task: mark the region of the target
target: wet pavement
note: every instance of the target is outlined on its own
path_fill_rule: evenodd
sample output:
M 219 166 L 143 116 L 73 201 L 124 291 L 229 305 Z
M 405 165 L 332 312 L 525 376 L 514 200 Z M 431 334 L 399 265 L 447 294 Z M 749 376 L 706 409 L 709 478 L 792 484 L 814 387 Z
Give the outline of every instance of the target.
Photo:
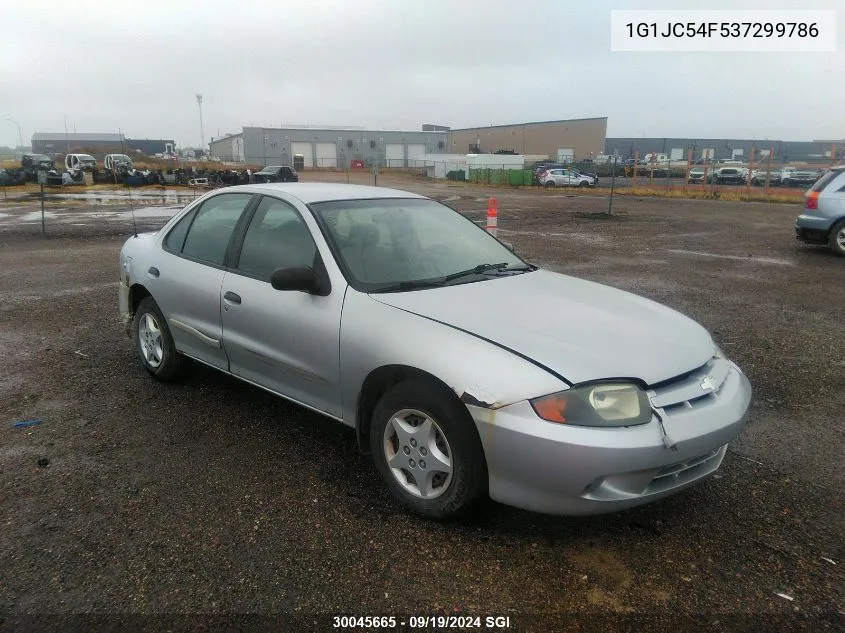
M 502 191 L 380 176 L 379 181 L 437 197 L 481 222 L 489 194 L 498 196 L 500 233 L 524 256 L 545 267 L 643 294 L 688 314 L 707 327 L 721 347 L 746 371 L 755 390 L 748 423 L 716 476 L 685 493 L 636 510 L 592 518 L 547 517 L 488 503 L 458 522 L 436 524 L 406 514 L 393 503 L 368 460 L 357 452 L 353 431 L 234 379 L 197 365 L 183 383 L 162 385 L 151 381 L 136 361 L 117 314 L 117 254 L 132 229 L 127 209 L 76 201 L 50 209 L 47 239 L 40 238 L 40 208 L 24 202 L 0 204 L 0 414 L 0 612 L 35 631 L 26 613 L 218 614 L 229 625 L 234 613 L 286 614 L 294 620 L 264 630 L 331 630 L 326 614 L 437 614 L 512 615 L 511 630 L 691 630 L 842 630 L 845 607 L 845 430 L 840 414 L 845 404 L 845 260 L 819 248 L 797 245 L 791 233 L 797 206 L 619 198 L 613 219 L 600 219 L 606 198 L 526 190 Z M 138 204 L 135 218 L 145 230 L 159 227 L 179 205 Z M 15 421 L 41 419 L 30 427 L 14 427 Z M 118 621 L 107 615 L 99 628 Z

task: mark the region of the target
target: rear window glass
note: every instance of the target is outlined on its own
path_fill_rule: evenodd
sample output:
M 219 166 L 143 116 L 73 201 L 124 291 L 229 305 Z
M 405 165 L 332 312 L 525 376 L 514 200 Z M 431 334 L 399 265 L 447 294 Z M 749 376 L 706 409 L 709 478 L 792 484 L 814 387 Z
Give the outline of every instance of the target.
M 214 264 L 222 265 L 230 239 L 241 214 L 251 199 L 251 194 L 222 194 L 209 199 L 203 203 L 191 225 L 184 243 L 182 253 L 187 256 Z
M 818 180 L 814 184 L 810 189 L 810 191 L 816 191 L 820 192 L 830 184 L 838 175 L 843 173 L 843 170 L 829 170 Z

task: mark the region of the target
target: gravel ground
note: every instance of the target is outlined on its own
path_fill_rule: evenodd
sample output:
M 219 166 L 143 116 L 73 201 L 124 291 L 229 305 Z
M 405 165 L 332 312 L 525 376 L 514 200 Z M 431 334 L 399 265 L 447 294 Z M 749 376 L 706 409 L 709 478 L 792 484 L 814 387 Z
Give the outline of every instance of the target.
M 791 225 L 798 208 L 783 205 L 618 198 L 611 220 L 592 215 L 607 210 L 607 198 L 563 192 L 497 189 L 501 238 L 514 242 L 519 253 L 542 266 L 636 292 L 680 310 L 701 322 L 750 377 L 755 391 L 748 424 L 715 477 L 685 493 L 626 513 L 578 519 L 541 516 L 487 502 L 461 521 L 439 524 L 412 517 L 394 505 L 367 458 L 358 455 L 352 430 L 199 365 L 182 384 L 155 384 L 136 362 L 117 315 L 117 254 L 130 226 L 127 216 L 93 216 L 100 207 L 56 207 L 43 240 L 39 226 L 14 221 L 37 209 L 25 200 L 0 207 L 0 396 L 0 631 L 129 628 L 211 630 L 332 630 L 329 614 L 474 614 L 511 616 L 510 630 L 688 630 L 843 630 L 845 609 L 845 477 L 841 412 L 845 403 L 845 261 L 825 250 L 796 244 Z M 398 176 L 379 176 L 379 182 L 427 193 L 481 221 L 490 189 L 446 185 Z M 150 213 L 140 221 L 142 229 L 159 226 L 164 220 Z M 41 418 L 30 428 L 14 428 L 14 421 Z

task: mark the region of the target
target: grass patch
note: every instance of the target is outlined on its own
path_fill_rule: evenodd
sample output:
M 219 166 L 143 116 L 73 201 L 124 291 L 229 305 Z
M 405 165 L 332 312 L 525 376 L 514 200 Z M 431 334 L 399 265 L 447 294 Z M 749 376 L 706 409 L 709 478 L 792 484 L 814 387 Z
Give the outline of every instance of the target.
M 804 203 L 804 194 L 800 191 L 772 192 L 759 191 L 737 188 L 733 189 L 675 188 L 638 187 L 621 187 L 614 190 L 614 195 L 646 197 L 690 199 L 699 199 L 744 202 L 762 202 L 789 204 Z

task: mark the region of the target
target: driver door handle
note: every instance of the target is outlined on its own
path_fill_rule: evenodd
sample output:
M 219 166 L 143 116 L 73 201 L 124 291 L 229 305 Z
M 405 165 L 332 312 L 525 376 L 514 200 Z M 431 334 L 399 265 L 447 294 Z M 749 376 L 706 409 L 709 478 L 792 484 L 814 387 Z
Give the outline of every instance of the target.
M 240 305 L 242 301 L 240 296 L 234 292 L 228 291 L 223 296 L 224 300 L 228 302 L 233 304 Z

